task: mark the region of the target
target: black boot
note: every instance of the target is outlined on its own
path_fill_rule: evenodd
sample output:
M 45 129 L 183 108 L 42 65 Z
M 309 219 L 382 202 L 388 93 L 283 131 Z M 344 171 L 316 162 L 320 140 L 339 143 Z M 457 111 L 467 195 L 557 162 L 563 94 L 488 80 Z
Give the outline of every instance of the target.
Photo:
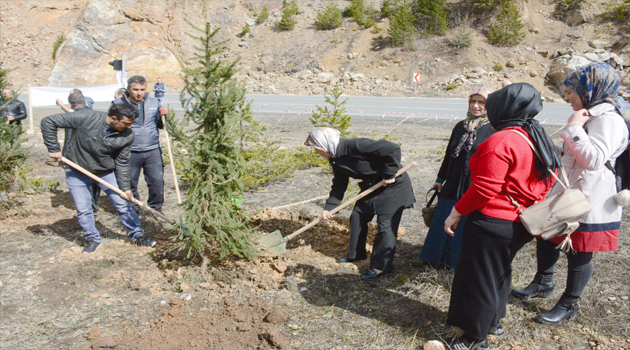
M 565 320 L 568 319 L 572 320 L 577 314 L 579 307 L 577 302 L 580 297 L 569 297 L 563 294 L 560 299 L 554 307 L 549 311 L 545 313 L 538 316 L 538 319 L 541 323 L 551 325 L 556 325 L 561 323 Z
M 553 291 L 555 287 L 552 280 L 554 275 L 544 275 L 537 273 L 534 279 L 526 288 L 522 289 L 516 289 L 512 290 L 511 294 L 515 297 L 521 299 L 527 299 L 539 296 L 543 298 L 551 297 Z

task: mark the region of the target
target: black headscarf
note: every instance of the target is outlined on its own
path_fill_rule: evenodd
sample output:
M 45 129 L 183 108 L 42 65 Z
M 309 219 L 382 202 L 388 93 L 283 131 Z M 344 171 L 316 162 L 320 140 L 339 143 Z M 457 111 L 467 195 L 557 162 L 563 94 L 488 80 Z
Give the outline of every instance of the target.
M 542 110 L 542 102 L 540 94 L 533 86 L 527 83 L 514 83 L 490 94 L 487 99 L 486 106 L 489 121 L 492 126 L 498 131 L 511 126 L 518 126 L 523 127 L 532 140 L 535 147 L 541 156 L 542 160 L 535 156 L 535 161 L 537 176 L 540 179 L 545 179 L 550 175 L 546 169 L 553 171 L 562 166 L 555 146 L 550 138 L 538 121 L 533 118 Z

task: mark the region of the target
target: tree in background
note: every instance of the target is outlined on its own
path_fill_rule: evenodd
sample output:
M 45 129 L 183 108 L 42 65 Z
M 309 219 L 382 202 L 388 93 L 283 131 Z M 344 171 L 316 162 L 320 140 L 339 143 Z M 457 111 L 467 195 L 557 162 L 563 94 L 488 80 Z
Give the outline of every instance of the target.
M 260 24 L 264 22 L 268 19 L 269 15 L 269 11 L 267 5 L 264 5 L 260 13 L 254 15 L 256 18 L 256 24 Z
M 415 18 L 411 7 L 409 3 L 404 3 L 394 11 L 390 19 L 390 27 L 388 30 L 388 34 L 389 40 L 392 46 L 403 47 L 410 49 L 413 49 L 415 38 L 417 35 L 417 31 L 413 24 Z
M 381 18 L 386 18 L 391 17 L 395 10 L 401 6 L 403 0 L 384 0 L 381 4 L 380 10 L 380 14 Z
M 281 19 L 278 24 L 280 29 L 287 31 L 293 30 L 297 22 L 296 15 L 301 13 L 298 5 L 296 0 L 289 0 L 284 3 L 282 8 L 282 12 Z
M 503 0 L 493 23 L 490 26 L 487 36 L 490 42 L 493 44 L 501 46 L 513 46 L 519 44 L 525 36 L 525 33 L 521 31 L 524 25 L 520 14 L 515 4 L 512 0 Z
M 188 233 L 179 232 L 177 248 L 186 250 L 188 257 L 198 254 L 205 258 L 205 253 L 218 254 L 219 260 L 231 255 L 253 259 L 258 253 L 251 240 L 255 232 L 248 224 L 248 219 L 240 205 L 243 190 L 240 178 L 243 170 L 243 161 L 239 151 L 239 139 L 241 127 L 252 122 L 251 102 L 245 98 L 246 84 L 234 78 L 238 61 L 225 61 L 218 57 L 227 50 L 226 41 L 215 43 L 213 38 L 219 29 L 213 30 L 208 22 L 201 29 L 188 21 L 196 34 L 187 34 L 197 41 L 196 52 L 186 63 L 182 70 L 183 88 L 180 98 L 186 112 L 182 121 L 176 121 L 172 109 L 167 117 L 169 133 L 188 150 L 181 163 L 183 179 L 189 186 L 182 204 L 182 219 L 186 222 Z
M 416 18 L 415 22 L 417 26 L 423 33 L 431 35 L 443 35 L 448 28 L 447 11 L 445 4 L 445 0 L 416 0 L 414 8 L 414 13 Z
M 313 111 L 310 120 L 312 125 L 318 127 L 331 127 L 340 131 L 342 137 L 346 137 L 351 134 L 348 130 L 351 125 L 351 116 L 347 114 L 346 105 L 348 99 L 340 100 L 343 91 L 336 86 L 330 95 L 325 95 L 325 99 L 328 104 L 332 105 L 332 110 L 329 110 L 327 106 L 323 107 L 316 105 L 317 111 Z
M 610 0 L 607 6 L 608 13 L 607 11 L 606 17 L 614 21 L 630 25 L 630 0 Z
M 376 14 L 376 10 L 371 3 L 368 3 L 364 0 L 350 0 L 350 5 L 346 8 L 345 13 L 346 16 L 354 18 L 357 22 L 357 24 L 366 28 L 372 27 L 375 23 L 374 17 Z
M 316 28 L 323 30 L 328 30 L 337 28 L 342 25 L 343 19 L 341 10 L 337 6 L 334 0 L 330 0 L 321 11 L 318 11 L 315 23 Z

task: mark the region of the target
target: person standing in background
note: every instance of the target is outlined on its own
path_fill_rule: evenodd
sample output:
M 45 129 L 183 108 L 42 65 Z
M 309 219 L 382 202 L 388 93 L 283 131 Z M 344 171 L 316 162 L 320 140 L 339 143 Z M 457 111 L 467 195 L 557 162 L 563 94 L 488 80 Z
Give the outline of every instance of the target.
M 154 84 L 153 90 L 155 98 L 158 102 L 160 106 L 161 107 L 162 107 L 165 100 L 164 96 L 167 90 L 167 86 L 163 83 L 161 78 L 157 78 L 157 82 L 158 83 Z

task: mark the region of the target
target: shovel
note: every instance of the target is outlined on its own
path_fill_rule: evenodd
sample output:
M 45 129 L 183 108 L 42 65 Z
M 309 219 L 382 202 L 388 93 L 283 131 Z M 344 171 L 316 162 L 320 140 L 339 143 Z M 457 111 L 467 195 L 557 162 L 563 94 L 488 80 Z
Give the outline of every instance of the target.
M 323 220 L 321 216 L 300 229 L 285 237 L 282 237 L 281 231 L 277 230 L 269 234 L 263 235 L 258 241 L 258 243 L 267 248 L 273 256 L 277 256 L 286 253 L 286 242 L 292 239 L 303 232 L 314 226 Z M 331 215 L 336 213 L 383 186 L 381 181 L 368 189 L 332 210 L 330 212 Z M 402 168 L 396 173 L 395 177 L 398 177 L 416 164 L 415 162 L 411 162 L 411 163 Z
M 165 134 L 166 140 L 167 149 L 173 177 L 174 179 L 174 186 L 176 191 L 177 199 L 178 204 L 181 204 L 181 197 L 178 184 L 178 180 L 176 172 L 175 166 L 171 149 L 170 140 L 170 138 L 165 126 L 163 130 Z M 162 123 L 162 124 L 166 126 L 163 114 L 161 117 Z
M 125 195 L 124 192 L 105 181 L 85 169 L 77 164 L 62 156 L 62 161 L 73 168 L 112 190 L 122 196 Z M 186 229 L 179 225 L 178 222 L 170 219 L 160 212 L 153 209 L 143 203 L 139 201 L 133 197 L 131 197 L 130 201 L 149 211 L 153 214 L 157 216 L 171 224 L 180 226 L 180 231 L 184 231 Z

